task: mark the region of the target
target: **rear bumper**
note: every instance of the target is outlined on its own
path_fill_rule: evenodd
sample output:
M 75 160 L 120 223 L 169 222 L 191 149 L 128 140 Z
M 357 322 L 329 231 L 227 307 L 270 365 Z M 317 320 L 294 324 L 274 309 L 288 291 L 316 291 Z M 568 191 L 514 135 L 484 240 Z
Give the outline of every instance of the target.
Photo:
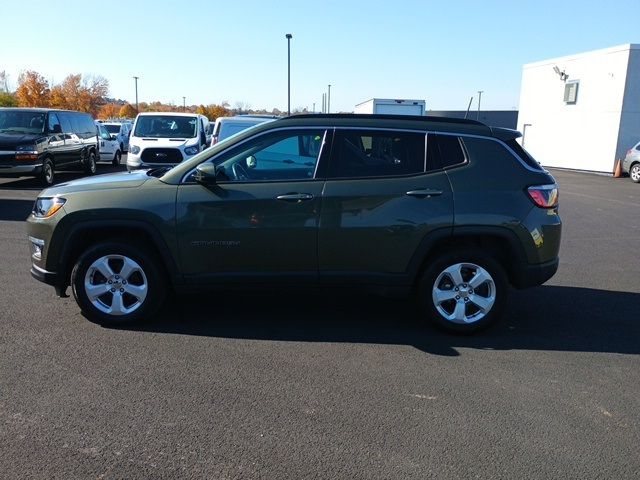
M 525 265 L 513 272 L 511 279 L 514 287 L 521 289 L 541 285 L 554 276 L 558 269 L 560 259 L 556 258 L 553 261 L 533 265 L 529 264 Z

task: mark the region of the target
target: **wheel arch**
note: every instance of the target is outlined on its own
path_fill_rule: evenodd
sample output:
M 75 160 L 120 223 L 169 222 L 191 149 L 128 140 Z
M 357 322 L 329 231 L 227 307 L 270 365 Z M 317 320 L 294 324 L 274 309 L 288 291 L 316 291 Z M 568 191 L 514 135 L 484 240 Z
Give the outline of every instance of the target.
M 166 275 L 169 285 L 173 286 L 180 281 L 178 268 L 170 249 L 161 235 L 153 226 L 143 221 L 129 220 L 125 221 L 92 221 L 82 222 L 74 225 L 65 233 L 60 250 L 58 269 L 62 291 L 70 285 L 70 279 L 74 264 L 87 248 L 97 243 L 112 240 L 122 240 L 127 243 L 132 243 L 132 239 L 136 239 L 139 244 L 147 248 L 161 260 L 160 270 Z
M 521 284 L 520 276 L 518 267 L 526 264 L 526 255 L 515 233 L 508 229 L 503 227 L 479 226 L 481 227 L 454 227 L 448 234 L 444 231 L 425 239 L 419 247 L 410 264 L 409 272 L 413 287 L 417 286 L 430 261 L 445 253 L 470 247 L 479 248 L 494 258 L 503 268 L 507 276 L 509 283 L 517 287 Z

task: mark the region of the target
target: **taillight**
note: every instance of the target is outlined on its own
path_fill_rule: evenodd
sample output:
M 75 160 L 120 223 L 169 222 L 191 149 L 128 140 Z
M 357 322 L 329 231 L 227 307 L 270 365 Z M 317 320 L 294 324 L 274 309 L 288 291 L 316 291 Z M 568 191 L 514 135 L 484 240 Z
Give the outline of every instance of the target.
M 544 185 L 532 186 L 527 189 L 527 192 L 529 196 L 538 207 L 545 208 L 555 208 L 558 204 L 558 186 L 554 183 L 549 185 Z

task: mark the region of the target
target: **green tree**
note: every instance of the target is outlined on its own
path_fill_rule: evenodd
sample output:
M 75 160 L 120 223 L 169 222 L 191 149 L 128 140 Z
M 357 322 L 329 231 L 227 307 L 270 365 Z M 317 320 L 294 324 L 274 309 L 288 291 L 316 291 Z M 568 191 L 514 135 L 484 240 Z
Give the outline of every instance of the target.
M 0 92 L 0 107 L 14 107 L 18 106 L 18 101 L 16 97 L 11 93 L 5 92 Z

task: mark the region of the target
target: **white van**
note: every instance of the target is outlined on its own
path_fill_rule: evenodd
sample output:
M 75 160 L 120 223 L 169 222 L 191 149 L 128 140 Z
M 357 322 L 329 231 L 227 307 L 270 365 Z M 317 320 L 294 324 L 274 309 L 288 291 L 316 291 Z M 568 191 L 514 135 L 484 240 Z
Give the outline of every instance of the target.
M 255 125 L 266 122 L 275 120 L 278 117 L 272 116 L 262 116 L 240 115 L 241 116 L 227 117 L 218 117 L 216 120 L 212 130 L 211 146 L 235 134 Z
M 147 112 L 138 114 L 135 121 L 129 143 L 129 151 L 127 157 L 127 167 L 129 171 L 142 168 L 150 168 L 162 166 L 173 166 L 189 158 L 203 150 L 207 147 L 206 129 L 208 128 L 208 119 L 203 115 L 187 113 L 165 112 Z

